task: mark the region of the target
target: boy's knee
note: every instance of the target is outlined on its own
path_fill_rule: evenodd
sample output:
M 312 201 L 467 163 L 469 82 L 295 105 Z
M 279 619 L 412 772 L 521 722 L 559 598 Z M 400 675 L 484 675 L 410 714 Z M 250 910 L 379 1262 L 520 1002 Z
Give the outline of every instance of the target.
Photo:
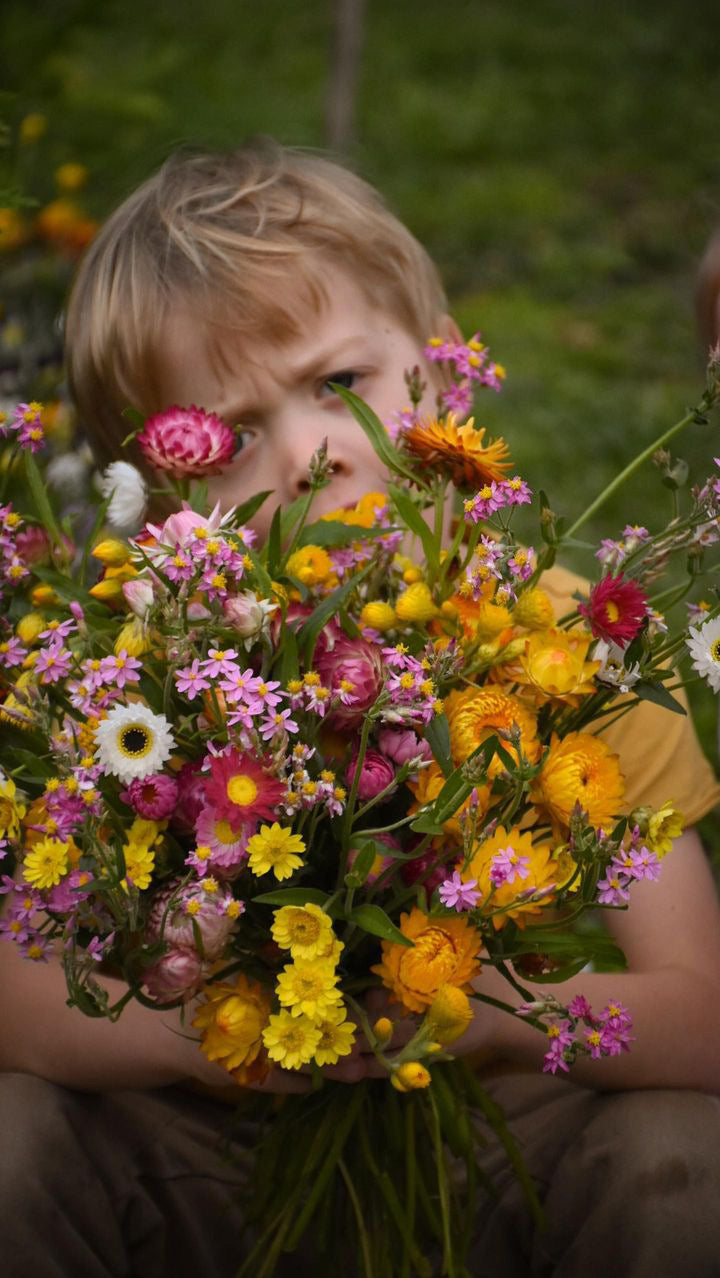
M 658 1197 L 668 1199 L 681 1194 L 690 1194 L 696 1202 L 704 1187 L 717 1186 L 720 1170 L 720 1098 L 701 1093 L 681 1090 L 646 1090 L 608 1097 L 601 1116 L 586 1130 L 580 1142 L 582 1154 L 593 1162 L 596 1171 L 603 1169 L 635 1199 Z

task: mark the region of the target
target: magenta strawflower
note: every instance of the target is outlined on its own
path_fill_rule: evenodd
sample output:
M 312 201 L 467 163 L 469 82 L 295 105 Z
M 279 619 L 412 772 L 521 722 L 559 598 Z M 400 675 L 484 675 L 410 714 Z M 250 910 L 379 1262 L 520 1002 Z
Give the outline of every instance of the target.
M 365 801 L 375 798 L 393 784 L 395 776 L 395 770 L 387 757 L 374 749 L 367 749 L 363 760 L 357 788 L 357 794 L 360 800 Z M 347 779 L 349 784 L 353 783 L 357 767 L 357 757 L 349 763 L 347 770 Z
M 236 449 L 236 434 L 219 416 L 192 405 L 188 408 L 174 406 L 147 419 L 142 432 L 135 439 L 147 461 L 158 469 L 168 472 L 175 478 L 218 475 L 231 461 Z
M 266 771 L 256 759 L 229 746 L 223 753 L 210 757 L 210 776 L 205 775 L 204 786 L 206 801 L 215 811 L 216 815 L 226 819 L 235 826 L 260 819 L 271 820 L 276 817 L 278 804 L 282 801 L 287 787 L 273 775 Z
M 170 817 L 174 812 L 178 799 L 178 785 L 175 779 L 162 772 L 140 779 L 134 779 L 122 794 L 123 798 L 139 816 L 151 820 L 159 821 Z
M 591 589 L 588 603 L 578 605 L 578 612 L 586 617 L 593 635 L 610 643 L 614 642 L 623 645 L 633 639 L 640 631 L 647 615 L 648 598 L 637 583 L 618 574 L 606 576 Z

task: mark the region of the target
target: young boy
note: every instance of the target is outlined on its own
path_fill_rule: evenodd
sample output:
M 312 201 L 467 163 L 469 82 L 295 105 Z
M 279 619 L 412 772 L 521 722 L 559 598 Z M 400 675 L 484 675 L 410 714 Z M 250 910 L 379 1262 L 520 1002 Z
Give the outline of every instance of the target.
M 276 502 L 290 502 L 306 489 L 308 458 L 325 436 L 334 468 L 331 485 L 318 498 L 317 513 L 354 502 L 365 492 L 381 488 L 386 478 L 363 433 L 328 386 L 332 381 L 353 387 L 384 419 L 405 402 L 403 371 L 422 361 L 422 345 L 431 333 L 455 333 L 436 272 L 424 251 L 364 182 L 328 161 L 262 143 L 226 156 L 177 157 L 127 200 L 105 226 L 82 263 L 71 301 L 67 329 L 70 376 L 82 421 L 92 431 L 100 463 L 116 459 L 127 428 L 120 414 L 127 403 L 148 414 L 174 403 L 200 405 L 244 426 L 235 462 L 212 483 L 212 495 L 229 507 L 261 489 L 273 489 Z M 638 883 L 629 912 L 609 916 L 630 965 L 624 974 L 586 974 L 562 986 L 563 996 L 582 991 L 594 1005 L 617 999 L 632 1010 L 636 1039 L 629 1055 L 576 1066 L 573 1083 L 542 1075 L 543 1038 L 521 1021 L 479 1003 L 474 1024 L 455 1049 L 482 1062 L 487 1086 L 506 1110 L 545 1200 L 549 1230 L 535 1236 L 512 1173 L 493 1144 L 479 1155 L 502 1189 L 479 1213 L 471 1271 L 475 1275 L 631 1276 L 714 1275 L 720 1271 L 720 1229 L 715 1203 L 720 1164 L 720 1026 L 713 1013 L 720 980 L 720 919 L 714 886 L 696 833 L 686 828 L 656 883 Z M 40 1278 L 157 1278 L 170 1273 L 230 1278 L 241 1259 L 237 1243 L 241 1221 L 229 1187 L 244 1176 L 242 1152 L 253 1144 L 252 1115 L 236 1140 L 239 1169 L 230 1171 L 215 1148 L 228 1113 L 216 1100 L 190 1092 L 188 1083 L 233 1092 L 224 1071 L 208 1063 L 172 1017 L 131 1005 L 116 1024 L 88 1020 L 64 1005 L 64 979 L 58 967 L 29 964 L 2 946 L 0 1127 L 9 1152 L 0 1162 L 5 1275 Z M 608 733 L 628 778 L 629 802 L 673 800 L 692 824 L 720 795 L 688 721 L 645 705 Z M 373 1057 L 359 1053 L 326 1073 L 350 1083 L 374 1071 Z M 576 580 L 559 572 L 545 580 L 561 614 Z M 276 1069 L 265 1086 L 276 1091 L 303 1089 L 305 1078 Z M 482 976 L 483 991 L 509 999 L 507 984 L 490 970 Z M 267 502 L 254 523 L 263 535 L 273 506 Z M 428 368 L 428 409 L 437 387 Z

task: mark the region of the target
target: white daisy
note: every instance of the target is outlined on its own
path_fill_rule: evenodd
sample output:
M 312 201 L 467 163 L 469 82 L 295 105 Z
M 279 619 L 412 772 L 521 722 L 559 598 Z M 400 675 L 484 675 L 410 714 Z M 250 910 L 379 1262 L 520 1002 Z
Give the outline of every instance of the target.
M 109 521 L 118 528 L 136 530 L 141 525 L 147 506 L 147 489 L 144 478 L 138 469 L 130 464 L 122 461 L 118 461 L 110 464 L 101 475 L 98 486 L 103 497 L 110 500 L 107 513 Z
M 694 669 L 708 681 L 713 691 L 720 692 L 720 616 L 708 621 L 699 627 L 689 626 L 689 632 L 690 638 L 686 641 L 688 649 L 693 659 L 692 664 Z
M 128 705 L 115 705 L 95 729 L 96 757 L 104 772 L 114 775 L 126 784 L 135 779 L 141 779 L 158 771 L 169 757 L 174 746 L 170 725 L 165 716 L 156 714 L 141 702 Z

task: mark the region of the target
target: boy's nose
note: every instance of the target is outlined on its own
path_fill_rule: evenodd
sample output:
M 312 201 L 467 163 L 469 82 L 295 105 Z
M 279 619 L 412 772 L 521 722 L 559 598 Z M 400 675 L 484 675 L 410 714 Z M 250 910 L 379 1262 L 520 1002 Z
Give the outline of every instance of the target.
M 305 428 L 298 422 L 289 438 L 289 444 L 278 457 L 278 465 L 284 468 L 284 485 L 291 500 L 306 493 L 310 489 L 309 468 L 311 459 L 318 449 L 327 443 L 327 460 L 331 467 L 331 482 L 343 477 L 348 477 L 352 472 L 352 464 L 350 459 L 328 432 L 325 423 L 321 422 L 311 430 Z

